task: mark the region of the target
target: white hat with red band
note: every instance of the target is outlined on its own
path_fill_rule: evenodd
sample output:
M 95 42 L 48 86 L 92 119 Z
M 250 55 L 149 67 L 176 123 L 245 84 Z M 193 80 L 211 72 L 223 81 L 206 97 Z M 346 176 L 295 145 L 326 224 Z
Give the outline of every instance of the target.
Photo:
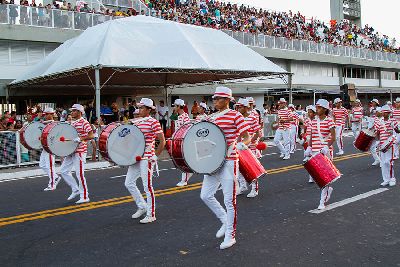
M 202 102 L 200 103 L 200 107 L 201 107 L 207 110 L 207 108 L 208 108 L 206 103 Z
M 280 98 L 278 102 L 279 103 L 286 103 L 286 102 L 285 98 Z
M 318 106 L 322 107 L 326 109 L 327 109 L 331 108 L 329 106 L 329 102 L 325 99 L 319 99 L 316 104 L 316 106 Z
M 153 103 L 153 100 L 152 100 L 148 98 L 142 98 L 138 104 L 137 104 L 140 108 L 140 106 L 144 106 L 148 107 L 152 109 L 155 109 L 155 107 Z
M 230 88 L 222 86 L 218 86 L 220 87 L 217 87 L 214 94 L 212 98 L 221 97 L 226 98 L 230 98 L 228 99 L 233 100 L 232 94 L 232 90 Z
M 174 102 L 174 105 L 179 106 L 185 106 L 185 104 L 184 100 L 180 99 L 176 99 Z
M 236 106 L 239 106 L 250 107 L 250 103 L 246 97 L 246 99 L 244 98 L 240 98 L 237 103 Z
M 248 99 L 249 104 L 254 104 L 255 102 L 253 97 L 246 97 L 247 101 Z
M 381 108 L 381 112 L 384 113 L 392 113 L 392 110 L 389 105 L 385 105 Z
M 78 104 L 74 104 L 70 109 L 71 110 L 77 110 L 81 112 L 82 114 L 85 113 L 84 108 L 82 105 Z

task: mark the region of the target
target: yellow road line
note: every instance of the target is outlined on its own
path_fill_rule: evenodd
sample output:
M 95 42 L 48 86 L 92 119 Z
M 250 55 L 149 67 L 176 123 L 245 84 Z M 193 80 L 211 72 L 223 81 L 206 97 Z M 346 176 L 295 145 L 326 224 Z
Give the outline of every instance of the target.
M 52 217 L 58 216 L 84 211 L 90 210 L 117 205 L 125 203 L 132 202 L 133 200 L 131 196 L 120 197 L 114 198 L 93 202 L 88 203 L 76 206 L 76 205 L 59 208 L 55 209 L 45 210 L 37 212 L 2 218 L 0 218 L 0 227 L 8 225 L 20 223 Z M 160 196 L 176 194 L 181 192 L 190 191 L 196 190 L 201 188 L 202 183 L 201 182 L 193 184 L 183 187 L 174 187 L 155 191 L 155 196 Z M 297 164 L 279 168 L 267 170 L 267 174 L 274 174 L 296 170 L 304 168 L 302 164 Z M 350 159 L 362 157 L 367 155 L 370 153 L 358 153 L 339 157 L 333 160 L 336 162 Z

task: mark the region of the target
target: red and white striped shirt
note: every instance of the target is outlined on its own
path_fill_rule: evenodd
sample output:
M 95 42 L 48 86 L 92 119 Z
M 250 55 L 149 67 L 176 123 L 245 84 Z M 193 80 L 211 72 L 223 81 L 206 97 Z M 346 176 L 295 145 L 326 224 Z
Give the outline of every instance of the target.
M 335 122 L 336 126 L 341 126 L 345 125 L 346 119 L 347 117 L 348 119 L 348 112 L 346 108 L 342 107 L 340 108 L 333 108 L 333 117 L 335 118 Z
M 360 122 L 363 117 L 363 113 L 364 113 L 363 107 L 353 107 L 351 114 L 352 114 L 352 120 L 350 121 L 355 122 Z
M 292 120 L 291 125 L 293 125 L 297 127 L 299 124 L 300 117 L 296 111 L 292 111 L 292 115 L 293 121 Z
M 374 127 L 377 131 L 379 136 L 380 144 L 381 145 L 383 145 L 387 139 L 388 140 L 390 137 L 394 136 L 395 132 L 394 130 L 399 124 L 395 119 L 391 118 L 386 121 L 382 119 L 381 121 L 380 119 L 380 123 L 374 124 Z
M 400 121 L 400 109 L 397 109 L 397 108 L 393 110 L 392 116 L 396 121 Z
M 190 122 L 190 118 L 188 114 L 184 112 L 183 114 L 182 112 L 182 114 L 178 116 L 178 118 L 175 123 L 175 128 L 178 129 L 183 125 L 189 122 Z
M 311 120 L 310 127 L 311 142 L 312 151 L 314 152 L 318 152 L 325 146 L 327 146 L 332 137 L 331 134 L 331 129 L 335 127 L 335 124 L 332 119 L 333 118 L 327 117 L 323 120 L 320 120 L 317 116 L 317 118 L 312 121 Z M 318 128 L 318 121 L 320 126 L 319 127 L 319 131 Z M 332 146 L 329 148 L 332 149 Z
M 73 121 L 72 121 L 71 125 L 77 130 L 78 134 L 78 136 L 85 139 L 92 130 L 92 128 L 90 124 L 87 120 L 82 117 L 80 119 Z M 87 142 L 80 142 L 75 152 L 76 153 L 86 153 L 87 151 Z
M 369 109 L 371 119 L 372 117 L 373 119 L 376 115 L 376 107 L 370 107 Z
M 208 117 L 208 115 L 206 114 L 201 114 L 197 115 L 195 120 L 198 121 L 206 120 Z
M 133 121 L 133 125 L 134 123 L 141 131 L 144 135 L 145 139 L 145 150 L 144 157 L 150 158 L 155 155 L 155 140 L 157 135 L 163 132 L 160 124 L 159 121 L 150 116 L 145 120 L 138 120 L 137 122 Z
M 246 122 L 243 116 L 238 112 L 234 110 L 229 110 L 228 112 L 216 118 L 214 121 L 215 124 L 220 127 L 224 134 L 226 139 L 228 149 L 229 149 L 232 144 L 237 141 L 239 136 L 250 129 L 250 126 Z M 231 150 L 231 153 L 228 151 L 227 160 L 238 160 L 238 155 L 236 146 L 235 144 Z
M 289 128 L 291 124 L 291 122 L 286 120 L 290 120 L 292 118 L 292 114 L 290 110 L 287 108 L 283 108 L 285 109 L 279 109 L 278 111 L 278 115 L 279 121 L 282 120 L 288 121 L 286 122 L 280 122 L 278 128 L 278 129 L 283 130 L 285 130 Z
M 245 117 L 245 120 L 246 122 L 249 126 L 250 127 L 248 131 L 249 134 L 251 139 L 253 138 L 255 134 L 261 130 L 261 126 L 259 122 L 259 118 L 256 117 L 252 114 L 247 117 Z M 256 147 L 258 143 L 259 137 L 258 139 L 250 143 L 248 147 L 257 157 L 257 151 Z
M 311 132 L 311 124 L 312 120 L 308 117 L 307 116 L 304 120 L 304 125 L 305 129 L 303 137 L 303 139 L 307 140 L 307 138 L 310 138 Z

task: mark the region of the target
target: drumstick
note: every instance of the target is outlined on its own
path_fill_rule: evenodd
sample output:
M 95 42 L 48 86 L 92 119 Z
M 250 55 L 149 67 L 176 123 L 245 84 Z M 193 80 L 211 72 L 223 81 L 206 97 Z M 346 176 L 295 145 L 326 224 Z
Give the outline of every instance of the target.
M 61 142 L 69 141 L 73 141 L 74 140 L 68 139 L 67 139 L 63 136 L 61 136 L 60 139 Z

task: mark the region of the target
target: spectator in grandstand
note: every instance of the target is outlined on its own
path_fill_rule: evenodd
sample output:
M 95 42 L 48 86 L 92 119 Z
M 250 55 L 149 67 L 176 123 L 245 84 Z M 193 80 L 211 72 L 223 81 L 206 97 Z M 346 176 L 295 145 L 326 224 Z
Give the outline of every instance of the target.
M 10 117 L 8 118 L 8 122 L 10 122 L 14 124 L 16 121 L 17 115 L 16 111 L 12 111 L 10 114 Z

